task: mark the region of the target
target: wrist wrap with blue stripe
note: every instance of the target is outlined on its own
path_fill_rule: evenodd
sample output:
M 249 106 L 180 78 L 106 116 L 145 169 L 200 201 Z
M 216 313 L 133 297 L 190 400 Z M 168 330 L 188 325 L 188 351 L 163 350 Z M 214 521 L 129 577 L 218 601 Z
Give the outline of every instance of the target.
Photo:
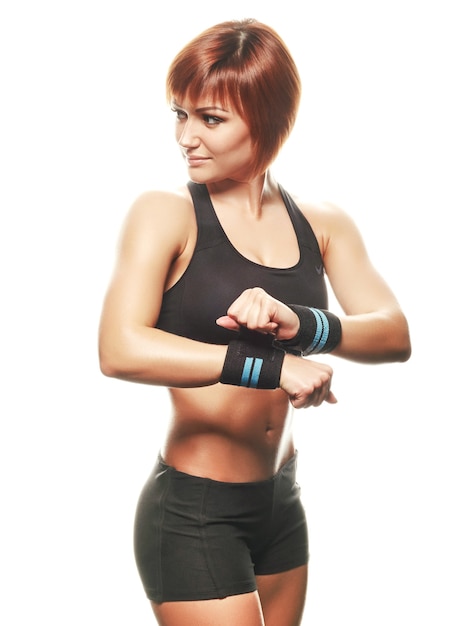
M 296 347 L 300 349 L 302 355 L 319 354 L 328 353 L 335 349 L 340 342 L 342 334 L 341 322 L 339 318 L 329 311 L 298 305 L 294 305 L 288 304 L 289 308 L 295 312 L 298 316 L 300 325 L 297 335 L 293 338 L 288 340 L 275 342 L 276 344 L 285 348 Z
M 220 379 L 221 383 L 257 389 L 274 389 L 279 388 L 280 376 L 285 354 L 283 349 L 272 346 L 272 337 L 245 330 L 238 339 L 233 340 L 229 343 L 223 368 Z

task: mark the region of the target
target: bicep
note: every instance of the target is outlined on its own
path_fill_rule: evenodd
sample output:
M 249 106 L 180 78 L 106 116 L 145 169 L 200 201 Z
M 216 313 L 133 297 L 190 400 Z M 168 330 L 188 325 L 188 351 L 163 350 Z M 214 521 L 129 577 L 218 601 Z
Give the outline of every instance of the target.
M 170 267 L 180 248 L 180 229 L 168 219 L 164 219 L 162 211 L 143 200 L 134 205 L 128 215 L 120 238 L 115 268 L 108 288 L 102 314 L 102 328 L 113 329 L 131 326 L 154 326 L 159 315 L 165 283 Z
M 326 249 L 324 255 L 324 262 L 329 281 L 335 295 L 345 314 L 353 315 L 397 308 L 397 301 L 389 286 L 372 263 L 360 232 L 351 218 L 337 209 L 329 231 Z

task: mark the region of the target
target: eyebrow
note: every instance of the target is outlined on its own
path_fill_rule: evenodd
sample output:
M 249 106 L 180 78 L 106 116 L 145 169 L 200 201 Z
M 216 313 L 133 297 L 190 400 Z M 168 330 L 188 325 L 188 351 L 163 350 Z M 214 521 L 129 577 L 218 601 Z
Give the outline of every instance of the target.
M 221 107 L 214 105 L 210 106 L 200 107 L 196 109 L 196 113 L 202 113 L 208 111 L 215 111 L 213 110 L 221 111 L 226 113 L 230 112 L 229 111 Z M 181 105 L 174 100 L 172 105 L 178 108 L 183 108 Z
M 206 106 L 208 107 L 203 107 L 196 109 L 196 112 L 199 113 L 211 110 L 216 110 L 224 112 L 229 112 L 227 110 L 221 107 L 215 106 Z

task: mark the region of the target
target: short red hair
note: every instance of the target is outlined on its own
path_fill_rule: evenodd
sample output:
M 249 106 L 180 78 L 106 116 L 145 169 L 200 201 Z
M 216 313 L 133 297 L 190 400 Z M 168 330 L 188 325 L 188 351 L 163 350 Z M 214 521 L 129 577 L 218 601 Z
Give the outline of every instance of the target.
M 168 101 L 187 97 L 194 102 L 210 94 L 223 104 L 231 103 L 250 127 L 256 161 L 253 165 L 253 174 L 263 173 L 274 159 L 291 131 L 296 118 L 301 92 L 301 85 L 297 67 L 285 43 L 272 28 L 253 19 L 239 21 L 227 21 L 211 27 L 188 43 L 177 55 L 171 64 L 166 78 L 166 95 Z

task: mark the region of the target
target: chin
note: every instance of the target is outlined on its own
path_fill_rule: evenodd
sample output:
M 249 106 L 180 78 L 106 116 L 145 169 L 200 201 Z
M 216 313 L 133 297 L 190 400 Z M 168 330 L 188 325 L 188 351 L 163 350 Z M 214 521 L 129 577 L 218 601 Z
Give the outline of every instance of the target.
M 188 170 L 188 176 L 191 181 L 200 184 L 207 184 L 219 182 L 225 178 L 216 176 L 206 175 L 202 172 L 197 171 L 193 169 L 194 170 Z
M 215 174 L 214 175 L 206 174 L 202 171 L 197 171 L 193 169 L 188 169 L 188 176 L 191 181 L 200 184 L 207 184 L 220 183 L 226 181 L 232 181 L 238 183 L 248 183 L 256 177 L 251 176 L 246 172 L 243 174 L 239 172 L 233 174 L 223 175 L 219 176 Z
M 205 176 L 199 175 L 198 173 L 192 172 L 188 172 L 188 177 L 192 182 L 200 184 L 208 184 L 206 183 L 212 182 L 210 178 Z

